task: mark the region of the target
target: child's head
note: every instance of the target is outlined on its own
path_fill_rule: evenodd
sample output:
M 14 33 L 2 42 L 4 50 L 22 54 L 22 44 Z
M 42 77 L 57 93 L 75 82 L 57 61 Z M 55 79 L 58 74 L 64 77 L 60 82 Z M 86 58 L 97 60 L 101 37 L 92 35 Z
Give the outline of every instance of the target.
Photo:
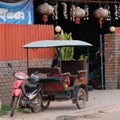
M 59 63 L 58 59 L 53 59 L 51 67 L 57 67 L 55 66 L 59 67 Z

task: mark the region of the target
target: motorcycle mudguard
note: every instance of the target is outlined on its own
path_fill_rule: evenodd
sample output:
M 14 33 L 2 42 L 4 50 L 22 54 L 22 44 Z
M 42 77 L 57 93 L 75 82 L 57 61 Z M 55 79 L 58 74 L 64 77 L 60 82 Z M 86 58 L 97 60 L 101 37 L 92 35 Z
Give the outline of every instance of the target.
M 20 89 L 14 89 L 12 92 L 12 96 L 16 96 L 19 97 L 17 96 L 21 97 L 22 95 L 22 90 Z

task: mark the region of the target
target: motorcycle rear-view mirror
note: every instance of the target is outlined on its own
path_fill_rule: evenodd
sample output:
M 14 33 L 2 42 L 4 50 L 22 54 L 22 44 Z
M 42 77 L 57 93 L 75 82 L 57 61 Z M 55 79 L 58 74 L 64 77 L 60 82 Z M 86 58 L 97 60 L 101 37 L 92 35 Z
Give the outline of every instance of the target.
M 12 64 L 10 63 L 8 63 L 8 65 L 11 69 L 12 68 Z

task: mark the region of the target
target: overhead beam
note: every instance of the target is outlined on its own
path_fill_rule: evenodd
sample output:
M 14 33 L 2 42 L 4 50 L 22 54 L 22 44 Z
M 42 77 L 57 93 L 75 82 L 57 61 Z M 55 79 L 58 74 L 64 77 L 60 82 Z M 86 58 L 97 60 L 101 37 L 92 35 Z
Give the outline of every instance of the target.
M 115 3 L 113 4 L 117 3 L 116 4 L 120 3 L 120 0 L 52 0 L 50 1 L 59 2 L 71 2 L 84 3 L 104 3 L 102 4 L 107 3 L 111 4 Z
M 23 0 L 0 0 L 0 2 L 13 3 L 20 2 L 21 1 L 25 1 Z

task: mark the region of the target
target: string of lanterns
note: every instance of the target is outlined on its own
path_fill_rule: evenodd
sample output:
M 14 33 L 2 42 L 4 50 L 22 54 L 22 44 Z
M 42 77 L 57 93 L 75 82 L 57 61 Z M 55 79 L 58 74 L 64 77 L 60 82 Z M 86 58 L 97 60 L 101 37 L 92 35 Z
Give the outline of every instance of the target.
M 76 23 L 74 24 L 78 24 L 82 23 L 80 21 L 81 19 L 88 20 L 89 20 L 89 5 L 86 3 L 83 7 L 82 9 L 81 7 L 77 5 L 77 6 L 73 3 L 71 3 L 69 13 L 70 21 L 72 21 Z M 48 20 L 48 16 L 51 15 L 52 15 L 53 20 L 58 20 L 58 3 L 57 1 L 54 5 L 50 5 L 50 4 L 45 2 L 45 3 L 42 4 L 37 7 L 37 10 L 40 15 L 42 15 L 42 19 L 44 22 L 45 24 Z M 103 7 L 101 6 L 93 12 L 94 17 L 98 19 L 98 22 L 100 26 L 100 28 L 102 28 L 103 20 L 105 19 L 106 21 L 110 21 L 111 19 L 111 15 L 110 6 L 109 4 L 105 4 Z M 120 16 L 120 4 L 114 4 L 114 15 L 116 20 L 119 20 Z M 63 7 L 63 13 L 64 19 L 68 19 L 68 12 L 67 3 L 63 2 L 61 4 Z

